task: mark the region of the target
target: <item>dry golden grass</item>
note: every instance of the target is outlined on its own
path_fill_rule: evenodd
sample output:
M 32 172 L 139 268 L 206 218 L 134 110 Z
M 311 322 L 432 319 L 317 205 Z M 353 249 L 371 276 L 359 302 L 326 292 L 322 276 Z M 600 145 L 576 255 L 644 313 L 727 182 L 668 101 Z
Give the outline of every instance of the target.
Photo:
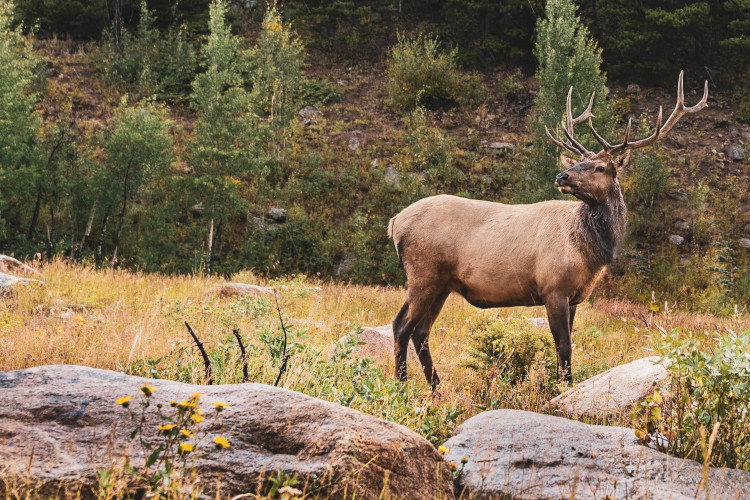
M 186 320 L 209 346 L 227 336 L 233 328 L 239 328 L 251 343 L 256 343 L 259 330 L 277 327 L 276 310 L 270 309 L 256 317 L 237 311 L 237 298 L 221 299 L 212 291 L 221 279 L 190 276 L 168 276 L 121 271 L 97 270 L 87 265 L 75 265 L 56 261 L 38 265 L 45 285 L 21 287 L 0 303 L 0 370 L 12 370 L 47 364 L 75 364 L 117 370 L 137 359 L 157 359 L 179 347 L 192 344 L 184 325 Z M 330 344 L 357 326 L 376 326 L 390 323 L 405 298 L 405 289 L 393 287 L 374 287 L 311 282 L 300 277 L 270 282 L 244 272 L 232 278 L 238 281 L 276 287 L 285 321 L 298 329 L 307 328 L 306 345 L 324 352 Z M 738 332 L 750 329 L 749 317 L 719 318 L 687 313 L 653 314 L 645 307 L 610 300 L 580 305 L 575 327 L 573 365 L 579 377 L 590 376 L 605 369 L 649 354 L 650 331 L 658 326 L 714 331 L 728 328 Z M 482 375 L 465 367 L 470 352 L 469 325 L 483 314 L 492 317 L 546 317 L 543 308 L 522 308 L 478 310 L 456 295 L 449 298 L 430 338 L 434 358 L 443 383 L 436 398 L 438 402 L 454 402 L 467 411 L 463 418 L 474 413 L 472 395 L 484 382 Z M 304 366 L 294 365 L 285 379 L 290 388 L 309 375 Z M 409 376 L 426 389 L 420 367 L 410 363 Z M 393 373 L 393 359 L 376 360 L 389 378 Z

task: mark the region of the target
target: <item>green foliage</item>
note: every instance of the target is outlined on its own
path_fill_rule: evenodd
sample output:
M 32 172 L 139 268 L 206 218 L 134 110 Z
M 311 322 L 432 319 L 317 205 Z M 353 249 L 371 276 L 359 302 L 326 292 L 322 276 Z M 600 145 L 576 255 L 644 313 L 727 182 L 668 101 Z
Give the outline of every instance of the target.
M 477 78 L 463 76 L 458 72 L 455 60 L 457 50 L 444 51 L 440 49 L 438 39 L 420 34 L 415 37 L 405 38 L 399 35 L 398 42 L 391 50 L 387 73 L 387 90 L 393 105 L 402 111 L 410 111 L 418 107 L 432 109 L 451 108 L 457 106 L 477 106 L 484 98 L 484 88 Z
M 272 126 L 279 128 L 285 126 L 296 113 L 295 98 L 301 91 L 303 84 L 302 68 L 304 61 L 303 45 L 289 25 L 284 23 L 275 3 L 270 3 L 264 17 L 257 45 L 246 53 L 249 80 L 252 85 L 251 99 L 257 113 L 269 113 Z
M 564 137 L 560 122 L 565 119 L 566 97 L 571 86 L 573 87 L 572 106 L 574 117 L 588 105 L 590 94 L 595 91 L 597 97 L 594 106 L 595 124 L 600 133 L 606 136 L 611 130 L 610 110 L 605 100 L 605 78 L 600 69 L 602 62 L 601 51 L 589 35 L 589 31 L 576 15 L 576 7 L 573 0 L 547 0 L 544 19 L 539 20 L 537 27 L 537 41 L 533 52 L 538 61 L 537 78 L 540 88 L 535 100 L 530 125 L 534 143 L 534 150 L 526 165 L 533 181 L 524 201 L 536 201 L 560 196 L 554 187 L 554 178 L 559 169 L 559 150 L 546 136 L 545 125 L 558 137 Z M 598 145 L 590 135 L 579 133 L 577 139 L 591 150 L 597 150 Z
M 20 211 L 29 198 L 35 195 L 34 187 L 40 174 L 38 170 L 41 163 L 41 153 L 37 138 L 41 128 L 41 118 L 33 109 L 38 97 L 30 92 L 34 79 L 34 68 L 38 62 L 33 50 L 31 40 L 23 35 L 19 27 L 14 27 L 14 4 L 10 1 L 0 2 L 0 123 L 2 127 L 0 131 L 0 241 L 4 241 L 6 220 L 19 221 Z
M 750 411 L 750 330 L 741 334 L 727 333 L 717 337 L 700 339 L 690 335 L 685 336 L 678 330 L 655 337 L 653 342 L 671 376 L 667 389 L 670 395 L 664 406 L 664 419 L 661 431 L 669 440 L 669 451 L 679 456 L 692 459 L 718 467 L 726 467 L 750 470 L 750 430 L 747 425 L 747 416 Z M 712 446 L 708 446 L 709 437 L 714 431 L 716 425 L 716 434 Z
M 520 381 L 526 378 L 534 365 L 542 365 L 551 373 L 555 372 L 556 362 L 555 348 L 548 330 L 531 326 L 525 319 L 493 319 L 483 317 L 470 326 L 471 342 L 470 360 L 467 364 L 468 368 L 488 374 L 488 378 L 494 379 L 499 376 L 511 382 Z
M 107 40 L 110 32 L 105 32 L 105 37 L 99 57 L 99 63 L 103 68 L 109 80 L 112 84 L 144 97 L 154 96 L 160 99 L 174 101 L 183 99 L 188 95 L 191 82 L 196 72 L 197 60 L 194 48 L 188 39 L 185 28 L 170 29 L 163 35 L 154 25 L 156 20 L 152 11 L 147 8 L 146 1 L 141 1 L 139 23 L 135 31 L 123 31 L 122 52 L 119 54 L 114 51 L 113 44 Z

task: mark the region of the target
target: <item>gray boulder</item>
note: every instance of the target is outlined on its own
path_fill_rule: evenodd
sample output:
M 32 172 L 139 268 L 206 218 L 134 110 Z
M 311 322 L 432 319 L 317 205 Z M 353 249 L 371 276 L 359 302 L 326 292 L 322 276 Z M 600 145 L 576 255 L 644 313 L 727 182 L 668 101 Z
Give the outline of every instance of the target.
M 0 373 L 0 456 L 0 490 L 6 491 L 4 485 L 20 476 L 35 481 L 41 486 L 40 496 L 53 491 L 62 483 L 80 487 L 83 498 L 94 498 L 98 483 L 97 469 L 119 464 L 128 456 L 135 467 L 142 467 L 146 458 L 140 447 L 128 439 L 134 425 L 126 416 L 128 412 L 115 404 L 117 398 L 133 393 L 133 410 L 140 416 L 140 407 L 136 406 L 139 389 L 146 381 L 155 387 L 151 408 L 146 410 L 143 439 L 155 439 L 157 425 L 165 423 L 158 416 L 154 405 L 162 403 L 164 413 L 170 414 L 170 400 L 182 401 L 197 391 L 201 393 L 199 405 L 206 415 L 200 431 L 206 433 L 207 448 L 219 434 L 227 439 L 230 447 L 206 456 L 198 450 L 194 454 L 195 472 L 206 494 L 213 498 L 219 479 L 222 498 L 256 491 L 257 486 L 280 471 L 309 480 L 307 494 L 320 488 L 320 495 L 325 498 L 445 498 L 453 498 L 450 471 L 432 444 L 405 427 L 291 391 L 260 384 L 202 386 L 128 376 L 120 373 L 77 366 L 45 366 L 30 369 Z M 215 400 L 228 404 L 218 420 L 213 418 Z
M 25 278 L 22 278 L 4 273 L 0 273 L 0 296 L 12 294 L 14 287 L 18 285 L 28 285 L 34 283 L 43 284 L 42 282 Z
M 40 276 L 40 273 L 35 269 L 27 265 L 12 257 L 5 255 L 0 255 L 0 273 L 4 273 L 9 274 L 25 276 Z
M 725 152 L 727 160 L 734 162 L 740 162 L 744 160 L 744 149 L 742 145 L 737 143 L 728 144 Z
M 669 374 L 663 365 L 658 363 L 660 358 L 656 356 L 643 358 L 615 367 L 586 380 L 551 400 L 550 405 L 567 415 L 577 418 L 583 416 L 591 418 L 604 418 L 628 411 L 638 403 L 653 393 L 654 389 L 662 385 L 668 379 Z
M 463 423 L 444 445 L 448 449 L 444 459 L 457 463 L 460 474 L 457 485 L 481 497 L 524 499 L 561 499 L 574 498 L 578 500 L 611 498 L 644 499 L 693 499 L 697 498 L 730 499 L 743 498 L 750 487 L 750 473 L 737 470 L 709 468 L 707 486 L 702 484 L 703 466 L 696 462 L 672 457 L 639 444 L 632 430 L 620 427 L 595 426 L 559 417 L 516 410 L 495 410 L 481 413 Z M 461 470 L 461 458 L 466 457 L 467 461 Z
M 744 248 L 750 250 L 750 238 L 742 238 L 738 240 L 739 244 Z
M 319 120 L 322 116 L 322 112 L 319 110 L 311 106 L 305 106 L 298 112 L 300 119 L 301 123 L 306 126 L 312 126 L 318 123 Z
M 679 235 L 670 235 L 668 239 L 673 244 L 677 246 L 681 245 L 685 240 L 685 238 Z
M 286 209 L 276 207 L 272 207 L 265 213 L 265 218 L 275 223 L 282 223 L 286 222 L 288 213 Z

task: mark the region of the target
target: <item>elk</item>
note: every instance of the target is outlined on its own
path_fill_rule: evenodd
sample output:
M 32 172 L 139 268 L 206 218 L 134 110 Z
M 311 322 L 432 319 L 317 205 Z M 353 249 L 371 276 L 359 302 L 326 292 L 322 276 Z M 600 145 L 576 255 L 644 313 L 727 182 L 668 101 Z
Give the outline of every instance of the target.
M 565 170 L 556 176 L 555 185 L 561 193 L 574 195 L 579 201 L 550 200 L 531 204 L 510 205 L 446 195 L 431 196 L 411 204 L 390 220 L 388 230 L 407 276 L 407 299 L 393 321 L 395 374 L 400 381 L 407 381 L 406 360 L 408 343 L 411 338 L 428 382 L 434 390 L 439 383 L 428 343 L 429 333 L 449 294 L 454 291 L 478 308 L 544 305 L 556 348 L 558 377 L 571 382 L 571 332 L 577 305 L 589 297 L 604 267 L 613 261 L 625 233 L 627 211 L 618 181 L 618 174 L 628 167 L 632 150 L 650 145 L 669 132 L 682 116 L 707 107 L 708 85 L 706 80 L 702 100 L 692 108 L 684 106 L 683 75 L 681 71 L 677 86 L 677 103 L 670 117 L 663 124 L 661 107 L 654 132 L 645 139 L 630 141 L 631 121 L 627 125 L 622 143 L 611 145 L 594 128 L 592 120 L 593 93 L 586 109 L 577 117 L 573 118 L 571 106 L 572 86 L 567 96 L 566 119 L 561 123 L 566 141 L 555 138 L 545 126 L 546 134 L 554 144 L 579 158 L 560 155 Z M 597 153 L 587 150 L 574 136 L 574 127 L 585 121 L 603 149 Z

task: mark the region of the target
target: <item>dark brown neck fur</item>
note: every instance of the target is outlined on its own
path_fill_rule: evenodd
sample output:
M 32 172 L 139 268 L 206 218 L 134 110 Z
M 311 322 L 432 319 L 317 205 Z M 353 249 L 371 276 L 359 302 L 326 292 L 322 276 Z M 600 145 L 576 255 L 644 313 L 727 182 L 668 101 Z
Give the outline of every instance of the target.
M 592 268 L 598 268 L 610 264 L 614 259 L 625 233 L 627 209 L 618 183 L 616 179 L 611 186 L 606 199 L 603 203 L 582 203 L 578 210 L 576 230 L 572 237 Z

